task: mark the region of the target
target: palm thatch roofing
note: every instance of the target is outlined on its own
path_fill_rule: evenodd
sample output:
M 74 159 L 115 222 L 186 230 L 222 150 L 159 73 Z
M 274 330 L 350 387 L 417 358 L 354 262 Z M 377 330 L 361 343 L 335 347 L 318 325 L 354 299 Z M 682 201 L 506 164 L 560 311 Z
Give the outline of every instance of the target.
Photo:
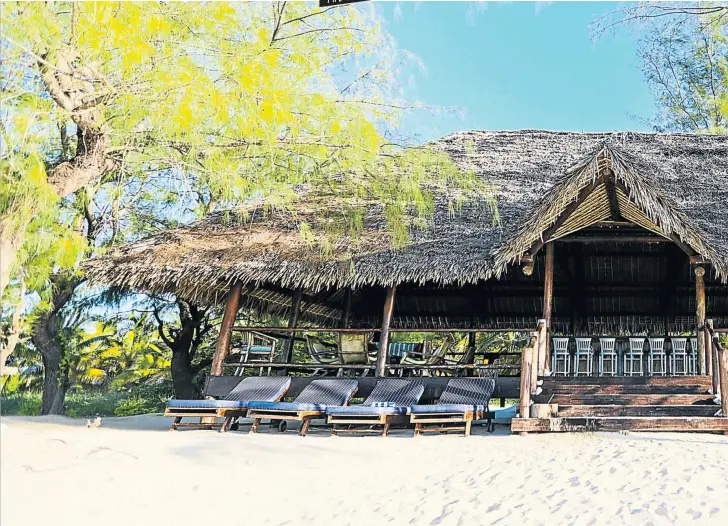
M 305 240 L 299 229 L 302 219 L 311 225 L 314 235 L 321 235 L 326 226 L 319 221 L 321 202 L 303 198 L 295 213 L 250 209 L 246 215 L 217 214 L 195 224 L 163 232 L 127 246 L 89 263 L 85 270 L 92 282 L 159 293 L 170 292 L 205 303 L 220 303 L 231 283 L 238 281 L 257 287 L 264 285 L 276 290 L 256 293 L 287 298 L 283 290 L 301 287 L 310 294 L 347 287 L 387 286 L 401 283 L 459 285 L 504 276 L 512 265 L 520 263 L 551 227 L 558 226 L 551 239 L 562 237 L 609 217 L 609 206 L 618 206 L 620 215 L 657 234 L 677 241 L 710 263 L 713 275 L 725 283 L 728 273 L 728 137 L 689 134 L 609 133 L 580 133 L 523 130 L 459 132 L 438 140 L 434 146 L 448 153 L 460 169 L 473 171 L 492 187 L 497 209 L 497 218 L 485 202 L 467 202 L 454 215 L 448 197 L 440 196 L 428 228 L 411 228 L 411 242 L 400 248 L 392 248 L 381 210 L 373 204 L 359 239 L 339 238 L 327 257 Z M 558 219 L 575 202 L 591 184 L 591 191 L 565 222 Z M 616 186 L 616 205 L 607 198 L 605 176 Z M 341 312 L 333 310 L 319 315 L 333 318 Z

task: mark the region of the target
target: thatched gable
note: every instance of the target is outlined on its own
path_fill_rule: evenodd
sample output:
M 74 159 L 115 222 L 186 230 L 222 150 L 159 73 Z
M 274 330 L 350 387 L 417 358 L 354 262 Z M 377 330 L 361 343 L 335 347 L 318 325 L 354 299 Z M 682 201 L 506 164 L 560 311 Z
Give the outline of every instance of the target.
M 312 293 L 342 286 L 388 285 L 406 282 L 450 284 L 471 283 L 502 275 L 510 265 L 521 261 L 587 186 L 594 185 L 589 199 L 570 215 L 580 218 L 563 221 L 554 235 L 559 238 L 604 217 L 608 206 L 617 206 L 623 216 L 663 236 L 672 238 L 711 262 L 715 275 L 726 281 L 728 271 L 728 137 L 681 134 L 666 135 L 633 133 L 592 134 L 538 131 L 466 132 L 453 134 L 436 142 L 463 169 L 472 170 L 493 187 L 499 216 L 497 224 L 488 206 L 481 203 L 466 203 L 453 217 L 447 199 L 440 198 L 429 229 L 412 231 L 412 242 L 403 248 L 390 249 L 382 217 L 374 206 L 358 243 L 343 237 L 334 247 L 328 260 L 305 242 L 297 229 L 301 217 L 315 225 L 316 207 L 303 204 L 297 216 L 277 212 L 267 216 L 258 211 L 241 220 L 222 213 L 191 226 L 168 231 L 128 246 L 88 264 L 87 273 L 94 282 L 156 292 L 172 292 L 206 302 L 219 301 L 233 280 L 288 288 L 301 287 Z M 615 202 L 605 200 L 601 182 L 607 173 L 617 187 Z

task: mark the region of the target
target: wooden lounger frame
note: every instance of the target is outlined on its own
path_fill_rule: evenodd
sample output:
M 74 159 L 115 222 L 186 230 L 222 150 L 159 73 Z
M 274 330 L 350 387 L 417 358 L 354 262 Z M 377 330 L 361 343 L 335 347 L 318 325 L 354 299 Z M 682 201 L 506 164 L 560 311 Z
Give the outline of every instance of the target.
M 392 424 L 401 423 L 408 423 L 407 415 L 385 414 L 376 415 L 376 413 L 371 415 L 329 415 L 327 423 L 332 425 L 331 431 L 331 435 L 336 435 L 340 433 L 373 433 L 382 436 L 387 436 Z M 382 429 L 374 429 L 370 427 L 369 429 L 353 428 L 345 428 L 337 427 L 337 425 L 360 426 L 382 426 Z
M 213 429 L 217 427 L 221 427 L 224 423 L 222 424 L 214 422 L 205 422 L 204 419 L 223 417 L 221 413 L 222 409 L 213 407 L 207 408 L 197 408 L 192 407 L 188 408 L 165 408 L 164 416 L 175 418 L 170 428 L 171 432 L 181 427 L 185 427 L 201 429 Z M 201 418 L 200 422 L 194 423 L 182 423 L 182 418 Z
M 444 413 L 440 412 L 426 413 L 412 413 L 410 416 L 410 422 L 415 424 L 414 436 L 418 436 L 423 433 L 428 432 L 443 432 L 462 431 L 466 437 L 470 436 L 472 423 L 475 420 L 487 419 L 487 430 L 492 431 L 494 427 L 492 423 L 494 416 L 493 412 L 475 411 L 469 411 L 465 412 L 452 412 Z
M 257 433 L 262 419 L 269 419 L 272 421 L 280 420 L 281 421 L 290 420 L 301 421 L 302 423 L 299 435 L 305 437 L 309 429 L 312 418 L 321 417 L 325 416 L 325 411 L 315 410 L 298 411 L 294 410 L 260 409 L 253 409 L 248 411 L 248 417 L 253 418 L 253 422 L 251 430 L 253 433 Z

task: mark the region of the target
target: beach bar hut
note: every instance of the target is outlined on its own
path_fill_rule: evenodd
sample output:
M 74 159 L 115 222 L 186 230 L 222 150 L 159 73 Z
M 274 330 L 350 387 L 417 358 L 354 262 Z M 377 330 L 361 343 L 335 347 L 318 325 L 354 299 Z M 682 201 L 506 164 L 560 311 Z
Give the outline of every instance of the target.
M 369 205 L 363 231 L 356 239 L 341 236 L 324 252 L 315 240 L 325 238 L 327 196 L 310 196 L 302 186 L 295 216 L 257 206 L 241 212 L 217 213 L 196 224 L 171 230 L 126 246 L 89 264 L 87 273 L 94 282 L 137 290 L 174 293 L 201 303 L 224 305 L 224 316 L 211 374 L 223 376 L 235 332 L 287 335 L 268 370 L 328 370 L 371 373 L 373 378 L 400 373 L 407 366 L 390 361 L 393 332 L 523 332 L 528 336 L 513 378 L 498 378 L 495 396 L 520 398 L 520 418 L 514 419 L 513 430 L 521 432 L 583 429 L 728 430 L 725 396 L 722 411 L 715 395 L 728 390 L 728 361 L 719 340 L 728 323 L 728 137 L 689 134 L 579 133 L 536 131 L 453 133 L 433 145 L 448 154 L 462 170 L 472 171 L 490 186 L 494 202 L 467 202 L 453 212 L 453 196 L 437 195 L 434 215 L 427 226 L 413 220 L 407 245 L 393 249 L 379 204 Z M 341 340 L 356 343 L 356 335 L 376 333 L 377 344 L 364 349 L 360 361 L 333 358 L 310 364 L 292 363 L 292 344 L 304 332 L 318 329 L 338 334 Z M 444 374 L 477 374 L 488 368 L 466 354 L 463 360 L 411 365 Z M 287 316 L 286 327 L 243 327 L 235 321 L 239 309 Z M 306 240 L 300 231 L 301 221 L 308 225 Z

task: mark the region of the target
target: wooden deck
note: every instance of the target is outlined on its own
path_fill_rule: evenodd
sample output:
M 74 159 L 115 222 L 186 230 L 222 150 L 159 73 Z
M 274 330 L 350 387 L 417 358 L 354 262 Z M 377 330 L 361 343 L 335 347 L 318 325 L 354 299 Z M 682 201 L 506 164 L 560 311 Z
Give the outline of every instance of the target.
M 679 377 L 579 377 L 575 378 L 547 377 L 539 379 L 541 391 L 533 397 L 534 403 L 531 407 L 530 418 L 513 419 L 511 428 L 513 432 L 525 433 L 530 432 L 617 431 L 629 430 L 640 431 L 683 431 L 728 432 L 728 419 L 720 415 L 720 406 L 714 403 L 711 391 L 711 379 L 707 376 L 683 376 Z

